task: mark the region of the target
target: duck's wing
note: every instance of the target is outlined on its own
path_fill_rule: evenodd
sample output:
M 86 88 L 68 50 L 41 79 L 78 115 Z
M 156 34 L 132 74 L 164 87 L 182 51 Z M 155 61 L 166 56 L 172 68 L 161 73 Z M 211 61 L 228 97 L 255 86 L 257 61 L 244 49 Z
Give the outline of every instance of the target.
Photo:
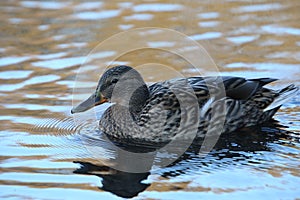
M 247 79 L 240 77 L 223 76 L 217 77 L 212 76 L 208 77 L 194 77 L 188 78 L 188 81 L 194 90 L 196 94 L 201 93 L 206 96 L 209 92 L 210 87 L 212 88 L 219 87 L 219 90 L 220 89 L 224 88 L 226 96 L 236 100 L 246 100 L 250 98 L 255 94 L 262 89 L 263 86 L 267 84 L 277 80 L 277 79 L 270 78 L 248 79 Z
M 278 79 L 268 78 L 248 79 L 243 78 L 231 77 L 225 77 L 224 76 L 223 81 L 225 87 L 226 95 L 229 97 L 234 98 L 232 99 L 246 100 L 250 98 L 256 93 L 260 90 L 261 90 L 263 86 L 277 80 Z
M 187 82 L 194 91 L 197 96 L 205 97 L 209 97 L 210 89 L 215 89 L 220 90 L 224 88 L 226 96 L 238 100 L 246 100 L 250 98 L 257 92 L 261 90 L 263 86 L 267 84 L 277 80 L 278 79 L 268 78 L 248 79 L 240 77 L 224 76 L 210 76 L 206 77 L 194 77 L 186 78 Z M 151 96 L 163 93 L 167 93 L 170 89 L 170 85 L 175 82 L 185 80 L 183 79 L 175 79 L 170 81 L 158 82 L 154 84 L 149 86 L 150 97 Z
M 281 105 L 297 94 L 299 88 L 294 85 L 290 85 L 278 91 L 265 88 L 264 86 L 268 84 L 277 80 L 273 78 L 266 78 L 248 79 L 240 77 L 224 76 L 209 76 L 207 77 L 192 77 L 185 79 L 176 79 L 179 80 L 187 80 L 187 82 L 194 91 L 199 101 L 210 99 L 211 95 L 215 92 L 215 94 L 220 93 L 220 90 L 224 88 L 226 97 L 235 100 L 240 100 L 245 101 L 250 100 L 258 104 L 262 104 L 258 107 L 265 110 L 269 110 Z M 174 82 L 174 80 L 170 81 L 160 82 L 154 84 L 149 87 L 150 95 L 151 93 L 152 100 L 158 97 L 164 96 L 164 94 L 171 94 L 169 86 L 171 82 Z
M 258 124 L 271 118 L 280 106 L 287 101 L 297 93 L 298 89 L 295 85 L 291 85 L 280 90 L 272 90 L 263 86 L 276 80 L 271 78 L 247 79 L 239 77 L 228 77 L 230 76 L 212 77 L 192 77 L 185 79 L 177 79 L 180 80 L 187 81 L 188 85 L 193 89 L 198 100 L 198 104 L 200 107 L 200 119 L 199 130 L 204 130 L 208 126 L 207 124 L 211 119 L 211 108 L 218 110 L 221 105 L 225 105 L 226 121 L 228 124 L 223 130 L 232 131 L 243 126 L 250 126 Z M 172 84 L 175 80 L 171 81 L 159 82 L 149 86 L 150 97 L 144 108 L 141 119 L 146 119 L 150 116 L 155 116 L 154 119 L 158 119 L 165 110 L 166 116 L 166 127 L 176 127 L 171 125 L 181 120 L 180 116 L 180 104 L 176 97 L 179 97 L 172 92 Z M 184 94 L 186 87 L 182 90 L 180 90 L 180 96 L 184 97 L 190 93 L 188 92 Z M 226 97 L 220 96 L 220 90 L 224 89 Z M 218 125 L 219 120 L 214 120 L 216 127 L 220 126 Z M 221 123 L 222 127 L 224 124 L 222 121 Z M 215 95 L 219 98 L 214 98 Z M 151 114 L 153 113 L 158 115 Z

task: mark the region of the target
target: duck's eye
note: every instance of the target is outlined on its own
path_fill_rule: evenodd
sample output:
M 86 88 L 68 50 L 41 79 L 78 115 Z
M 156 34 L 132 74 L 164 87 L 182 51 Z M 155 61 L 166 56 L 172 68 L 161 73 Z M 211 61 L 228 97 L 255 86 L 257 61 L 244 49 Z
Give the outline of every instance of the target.
M 113 79 L 112 79 L 111 83 L 117 83 L 119 81 L 117 80 L 119 79 L 115 78 Z

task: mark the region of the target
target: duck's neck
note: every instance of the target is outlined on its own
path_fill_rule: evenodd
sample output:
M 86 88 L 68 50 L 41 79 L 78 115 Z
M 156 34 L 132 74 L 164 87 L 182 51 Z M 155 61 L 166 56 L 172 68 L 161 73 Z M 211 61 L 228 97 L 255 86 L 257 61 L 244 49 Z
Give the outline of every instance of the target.
M 122 107 L 122 109 L 127 109 L 131 115 L 135 117 L 135 118 L 138 117 L 142 110 L 145 104 L 149 97 L 149 91 L 147 85 L 144 83 L 136 83 L 132 81 L 130 83 L 126 83 L 126 87 L 124 88 L 119 87 L 115 88 L 115 96 L 113 96 L 112 102 L 116 103 L 115 104 L 115 109 L 118 109 Z
M 132 115 L 136 116 L 140 114 L 142 110 L 145 105 L 146 102 L 149 98 L 149 92 L 148 87 L 144 84 L 133 92 L 132 95 L 129 100 L 129 111 Z

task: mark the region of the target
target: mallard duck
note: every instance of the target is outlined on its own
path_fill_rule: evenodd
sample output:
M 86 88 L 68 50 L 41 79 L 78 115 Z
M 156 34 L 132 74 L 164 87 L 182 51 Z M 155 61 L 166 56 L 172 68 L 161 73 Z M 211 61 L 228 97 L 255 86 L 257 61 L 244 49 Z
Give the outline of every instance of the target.
M 240 77 L 223 76 L 195 77 L 174 79 L 155 83 L 149 86 L 144 81 L 141 75 L 136 70 L 131 67 L 122 65 L 111 68 L 106 71 L 99 80 L 96 90 L 90 97 L 71 110 L 71 113 L 76 113 L 83 112 L 95 106 L 108 102 L 112 104 L 103 114 L 99 123 L 100 130 L 110 137 L 132 141 L 167 142 L 177 135 L 180 128 L 181 133 L 188 134 L 190 127 L 196 127 L 197 137 L 203 137 L 207 132 L 209 127 L 221 127 L 219 132 L 231 132 L 241 128 L 258 125 L 270 120 L 281 105 L 297 93 L 298 89 L 295 85 L 290 85 L 280 90 L 271 90 L 263 86 L 278 79 L 269 78 L 247 79 Z M 225 115 L 220 114 L 213 117 L 213 113 L 225 113 Z M 179 125 L 183 123 L 185 124 L 184 129 Z M 181 102 L 185 102 L 185 107 L 184 109 Z M 223 116 L 224 120 L 217 120 Z M 193 117 L 183 117 L 188 115 Z

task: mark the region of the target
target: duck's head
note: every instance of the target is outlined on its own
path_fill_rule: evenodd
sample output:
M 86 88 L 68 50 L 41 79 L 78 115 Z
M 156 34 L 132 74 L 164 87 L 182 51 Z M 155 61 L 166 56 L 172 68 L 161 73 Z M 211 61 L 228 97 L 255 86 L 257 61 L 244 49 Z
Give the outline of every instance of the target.
M 145 102 L 149 95 L 148 89 L 143 79 L 139 73 L 131 67 L 122 65 L 121 66 L 117 66 L 107 70 L 102 76 L 99 81 L 95 92 L 87 99 L 71 110 L 72 114 L 86 111 L 95 106 L 108 102 L 119 104 L 124 106 L 128 106 L 134 111 L 138 111 L 143 104 Z

